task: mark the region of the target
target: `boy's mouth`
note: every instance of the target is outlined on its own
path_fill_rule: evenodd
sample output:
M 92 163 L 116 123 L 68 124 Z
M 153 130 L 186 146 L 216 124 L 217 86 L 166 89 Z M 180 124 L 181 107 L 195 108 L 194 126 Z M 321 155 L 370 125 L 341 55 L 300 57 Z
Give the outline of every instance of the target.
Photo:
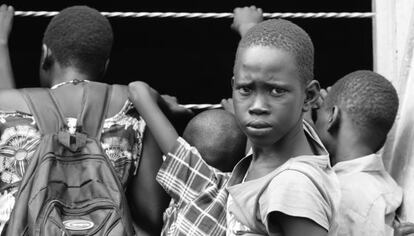
M 253 121 L 246 124 L 248 125 L 245 125 L 249 128 L 256 129 L 265 129 L 273 127 L 268 123 L 263 121 Z
M 249 122 L 246 126 L 248 133 L 250 133 L 250 135 L 256 136 L 260 136 L 265 135 L 272 131 L 272 127 L 269 123 L 261 121 L 252 121 L 254 122 Z

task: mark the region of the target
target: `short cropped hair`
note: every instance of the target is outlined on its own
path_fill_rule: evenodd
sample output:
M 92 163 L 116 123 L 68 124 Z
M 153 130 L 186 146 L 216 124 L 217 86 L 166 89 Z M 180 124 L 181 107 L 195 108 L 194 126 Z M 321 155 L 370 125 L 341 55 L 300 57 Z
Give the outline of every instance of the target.
M 86 6 L 73 6 L 63 10 L 51 20 L 43 36 L 43 43 L 47 45 L 51 50 L 56 60 L 61 64 L 65 66 L 73 66 L 83 72 L 96 74 L 102 71 L 106 62 L 110 56 L 113 42 L 113 33 L 109 20 L 96 10 Z
M 305 31 L 297 25 L 289 21 L 281 19 L 274 19 L 261 22 L 253 27 L 244 35 L 239 43 L 237 50 L 234 71 L 235 75 L 237 73 L 239 57 L 242 50 L 252 46 L 265 46 L 272 47 L 283 50 L 291 54 L 295 59 L 297 68 L 302 80 L 306 84 L 314 78 L 313 70 L 314 66 L 314 47 L 311 39 Z
M 238 125 L 234 115 L 226 111 L 218 109 L 202 111 L 192 119 L 187 125 L 182 136 L 188 143 L 196 148 L 204 160 L 210 165 L 222 171 L 228 172 L 232 170 L 234 166 L 245 154 L 247 138 L 241 130 Z
M 325 99 L 323 109 L 332 109 L 333 106 L 338 106 L 349 115 L 356 127 L 369 137 L 373 135 L 382 135 L 383 139 L 387 135 L 393 124 L 398 110 L 399 102 L 398 96 L 396 91 L 392 84 L 384 77 L 374 72 L 366 70 L 356 71 L 346 75 L 334 84 Z

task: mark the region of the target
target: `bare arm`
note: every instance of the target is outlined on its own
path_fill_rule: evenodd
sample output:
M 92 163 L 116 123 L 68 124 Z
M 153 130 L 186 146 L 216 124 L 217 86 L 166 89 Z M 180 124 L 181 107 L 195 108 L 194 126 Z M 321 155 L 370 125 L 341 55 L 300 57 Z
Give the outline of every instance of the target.
M 143 137 L 143 149 L 142 156 L 137 174 L 133 178 L 128 189 L 128 195 L 134 206 L 134 211 L 132 212 L 135 221 L 141 231 L 139 235 L 145 232 L 143 235 L 159 235 L 163 224 L 163 213 L 169 204 L 170 198 L 168 194 L 164 190 L 157 182 L 155 177 L 162 163 L 162 154 L 150 131 L 146 130 Z
M 309 219 L 300 217 L 296 217 L 290 216 L 279 212 L 275 212 L 270 214 L 268 221 L 269 227 L 269 235 L 280 235 L 276 233 L 281 229 L 283 233 L 283 235 L 288 236 L 326 236 L 328 231 L 313 221 Z
M 167 117 L 163 112 L 160 106 L 164 104 L 166 106 L 165 102 L 157 92 L 144 82 L 137 81 L 129 84 L 129 97 L 131 101 L 134 105 L 140 115 L 142 116 L 150 130 L 163 154 L 167 154 L 175 144 L 178 137 L 179 137 L 177 131 Z M 182 108 L 183 110 L 186 108 Z
M 175 144 L 178 137 L 178 134 L 174 127 L 162 110 L 166 109 L 172 113 L 188 113 L 187 109 L 178 106 L 176 99 L 170 96 L 161 97 L 157 92 L 145 83 L 137 81 L 129 84 L 129 98 L 134 105 L 140 115 L 145 121 L 149 129 L 146 130 L 143 140 L 143 152 L 138 172 L 132 181 L 129 192 L 135 207 L 134 217 L 140 229 L 151 235 L 159 235 L 162 227 L 163 221 L 162 215 L 169 203 L 170 199 L 169 195 L 161 187 L 156 180 L 157 173 L 162 164 L 162 154 L 167 154 Z
M 15 87 L 14 80 L 8 46 L 8 40 L 11 30 L 13 21 L 14 11 L 13 7 L 3 4 L 0 8 L 0 89 L 10 89 Z

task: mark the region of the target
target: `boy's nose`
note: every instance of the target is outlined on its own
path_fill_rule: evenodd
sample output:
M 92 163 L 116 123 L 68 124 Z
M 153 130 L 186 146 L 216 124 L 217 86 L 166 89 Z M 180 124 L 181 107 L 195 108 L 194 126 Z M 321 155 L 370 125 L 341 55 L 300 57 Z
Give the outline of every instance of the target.
M 260 115 L 261 114 L 267 114 L 269 111 L 267 105 L 266 97 L 265 99 L 263 96 L 258 95 L 256 96 L 255 96 L 254 100 L 249 109 L 249 113 L 252 114 Z

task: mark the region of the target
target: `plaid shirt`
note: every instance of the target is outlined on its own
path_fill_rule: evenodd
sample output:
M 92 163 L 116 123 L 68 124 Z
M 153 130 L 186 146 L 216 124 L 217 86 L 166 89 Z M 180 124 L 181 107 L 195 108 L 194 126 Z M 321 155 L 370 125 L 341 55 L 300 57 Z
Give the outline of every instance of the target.
M 189 145 L 184 139 L 178 138 L 176 144 L 172 150 L 167 156 L 157 175 L 157 180 L 172 198 L 169 208 L 164 212 L 164 225 L 162 231 L 162 235 L 226 235 L 226 214 L 225 210 L 228 194 L 226 186 L 231 173 L 224 173 L 207 165 L 201 157 L 197 150 Z

